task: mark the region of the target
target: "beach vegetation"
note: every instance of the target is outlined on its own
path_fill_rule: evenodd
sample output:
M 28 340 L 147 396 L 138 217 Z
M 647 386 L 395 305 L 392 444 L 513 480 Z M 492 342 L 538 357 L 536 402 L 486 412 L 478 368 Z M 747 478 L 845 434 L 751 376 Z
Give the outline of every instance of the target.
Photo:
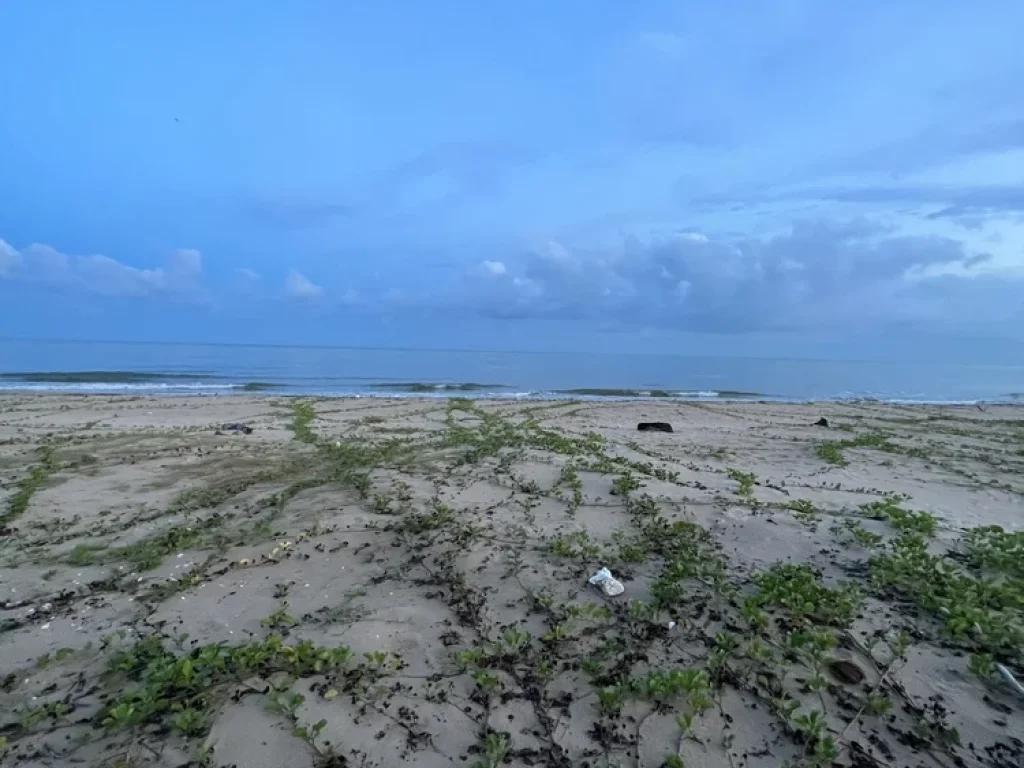
M 568 463 L 562 467 L 557 486 L 566 486 L 569 490 L 569 498 L 567 508 L 568 514 L 573 514 L 581 507 L 583 500 L 583 494 L 582 481 L 577 468 L 573 463 Z
M 140 571 L 148 571 L 156 568 L 173 553 L 193 548 L 201 542 L 203 531 L 220 525 L 220 518 L 215 515 L 210 518 L 193 526 L 174 526 L 133 544 L 108 550 L 107 555 L 108 559 L 124 560 Z
M 627 497 L 631 492 L 640 488 L 640 481 L 627 471 L 619 476 L 613 481 L 611 491 L 612 495 Z
M 621 685 L 609 685 L 597 688 L 596 693 L 598 711 L 605 713 L 618 713 L 621 709 L 625 701 L 626 689 Z
M 202 735 L 208 729 L 212 710 L 227 697 L 236 681 L 256 676 L 272 680 L 275 673 L 283 673 L 295 679 L 330 673 L 348 668 L 353 656 L 348 647 L 322 647 L 305 640 L 289 645 L 276 633 L 266 639 L 237 646 L 220 644 L 196 646 L 182 655 L 167 648 L 168 640 L 153 634 L 128 647 L 115 651 L 109 659 L 106 677 L 119 691 L 97 717 L 104 728 L 116 730 L 151 724 L 164 724 L 187 738 Z M 273 711 L 292 716 L 304 700 L 303 695 L 270 687 L 267 693 L 267 707 Z M 180 645 L 188 638 L 180 637 L 172 644 Z M 359 677 L 360 666 L 355 669 L 351 679 Z
M 98 547 L 82 544 L 76 544 L 71 550 L 67 557 L 67 562 L 72 565 L 81 566 L 88 566 L 94 564 L 97 559 L 97 553 L 102 549 Z
M 860 507 L 862 514 L 867 518 L 885 521 L 898 531 L 917 533 L 929 538 L 934 536 L 937 528 L 937 519 L 928 512 L 905 510 L 900 506 L 901 498 L 894 495 L 889 495 L 879 501 L 871 502 Z
M 344 765 L 325 739 L 327 720 L 305 721 L 311 703 L 334 702 L 331 712 L 383 718 L 406 731 L 408 749 L 432 748 L 430 731 L 417 725 L 416 699 L 457 707 L 477 735 L 466 764 L 494 768 L 521 759 L 567 766 L 559 723 L 585 698 L 595 763 L 612 764 L 629 750 L 664 755 L 669 741 L 641 745 L 643 719 L 655 713 L 676 726 L 664 765 L 679 766 L 702 735 L 709 713 L 729 711 L 737 696 L 779 722 L 772 757 L 795 766 L 826 766 L 847 760 L 857 722 L 873 716 L 929 751 L 955 753 L 956 730 L 897 680 L 912 638 L 937 654 L 950 647 L 951 665 L 1001 686 L 1001 665 L 1017 670 L 1024 641 L 1024 535 L 993 526 L 971 529 L 947 552 L 941 551 L 936 517 L 876 488 L 844 488 L 841 503 L 827 495 L 837 483 L 793 482 L 771 488 L 787 494 L 803 488 L 822 504 L 793 497 L 770 504 L 810 528 L 834 516 L 834 536 L 868 549 L 865 564 L 816 545 L 805 561 L 761 566 L 759 558 L 738 560 L 717 511 L 731 504 L 697 481 L 679 482 L 679 468 L 713 474 L 712 487 L 727 476 L 741 498 L 752 499 L 759 480 L 750 471 L 704 467 L 631 444 L 626 459 L 622 442 L 547 425 L 540 407 L 519 409 L 466 400 L 431 404 L 423 422 L 444 422 L 418 439 L 388 439 L 380 429 L 329 437 L 327 420 L 316 431 L 314 402 L 297 399 L 283 413 L 294 433 L 287 466 L 273 469 L 286 488 L 230 505 L 223 503 L 260 472 L 229 478 L 181 493 L 168 505 L 178 513 L 217 508 L 205 521 L 192 515 L 127 544 L 92 535 L 58 559 L 65 576 L 71 565 L 122 563 L 141 573 L 185 550 L 209 553 L 207 561 L 157 584 L 114 573 L 80 588 L 98 595 L 122 590 L 138 602 L 132 643 L 127 632 L 105 638 L 99 651 L 62 649 L 38 659 L 40 670 L 63 659 L 69 668 L 102 652 L 108 666 L 97 684 L 101 711 L 87 715 L 109 742 L 133 743 L 153 735 L 201 743 L 231 695 L 255 695 L 315 752 L 314 765 Z M 410 687 L 401 657 L 382 648 L 361 653 L 301 639 L 304 627 L 356 622 L 377 605 L 353 611 L 350 598 L 390 592 L 391 580 L 424 596 L 452 654 L 451 666 Z M 269 636 L 234 644 L 152 633 L 153 600 L 231 578 L 251 578 L 278 602 L 256 632 Z M 368 566 L 346 572 L 346 602 L 305 615 L 293 614 L 303 558 L 330 557 Z M 4 736 L 20 743 L 31 729 L 66 727 L 75 703 L 42 703 L 16 713 Z M 535 717 L 528 748 L 514 751 L 511 736 L 493 730 L 513 703 Z M 345 485 L 339 504 L 357 513 L 347 518 L 311 496 L 289 504 L 301 491 L 330 483 Z M 890 608 L 893 627 L 868 635 L 858 621 L 867 599 Z M 585 578 L 605 564 L 627 588 L 621 597 L 599 596 Z M 873 431 L 858 446 L 890 453 L 897 440 Z M 583 474 L 603 474 L 594 484 L 583 515 Z M 805 542 L 813 538 L 790 525 L 775 530 Z M 278 544 L 268 555 L 252 546 L 273 537 Z M 830 514 L 850 497 L 871 502 Z M 8 684 L 22 686 L 35 670 L 27 669 Z M 725 750 L 733 743 L 731 727 L 719 734 Z M 561 505 L 575 517 L 571 521 L 549 512 Z M 662 488 L 651 480 L 683 484 L 688 490 Z M 834 441 L 841 460 L 852 441 Z M 245 546 L 242 552 L 224 556 L 228 544 Z M 380 422 L 352 418 L 348 426 Z M 851 583 L 831 578 L 842 569 Z M 539 460 L 549 471 L 531 472 Z
M 834 588 L 826 586 L 808 564 L 776 564 L 766 571 L 754 576 L 754 582 L 758 589 L 756 599 L 761 607 L 779 607 L 787 609 L 792 616 L 839 627 L 846 627 L 852 622 L 861 606 L 863 599 L 860 591 L 854 584 L 843 584 Z
M 315 419 L 315 411 L 313 405 L 306 401 L 294 401 L 291 406 L 293 411 L 291 426 L 295 439 L 305 443 L 314 444 L 317 442 L 317 436 L 310 427 Z
M 187 488 L 175 496 L 167 508 L 167 514 L 178 514 L 217 507 L 242 493 L 254 485 L 277 480 L 295 469 L 290 465 L 280 470 L 265 470 L 250 474 L 234 474 L 220 479 L 207 485 Z
M 277 608 L 260 622 L 262 626 L 284 633 L 297 624 L 296 619 L 289 614 L 289 605 L 287 601 L 282 601 Z
M 841 539 L 849 538 L 859 546 L 869 549 L 880 546 L 884 541 L 884 537 L 878 534 L 868 531 L 860 521 L 847 518 L 842 523 L 833 527 L 832 532 Z
M 978 569 L 985 569 L 1013 577 L 1024 578 L 1024 531 L 1007 532 L 1000 526 L 984 526 L 969 529 L 963 539 L 966 552 L 972 565 Z
M 852 438 L 836 441 L 826 441 L 817 445 L 816 450 L 818 457 L 830 464 L 837 466 L 847 466 L 848 462 L 843 451 L 850 448 L 865 448 L 926 460 L 930 460 L 930 454 L 923 448 L 895 443 L 885 434 L 878 432 L 866 432 Z
M 751 498 L 753 495 L 753 488 L 756 483 L 756 477 L 753 473 L 745 472 L 735 468 L 728 468 L 727 473 L 728 477 L 738 483 L 737 495 L 746 498 Z
M 473 763 L 473 768 L 499 768 L 505 763 L 511 744 L 508 734 L 488 732 L 484 738 L 482 750 L 483 758 Z
M 786 508 L 790 510 L 795 518 L 801 523 L 808 526 L 814 526 L 819 520 L 817 509 L 813 502 L 806 499 L 796 499 L 786 504 Z
M 919 532 L 907 531 L 891 542 L 885 550 L 871 559 L 871 578 L 877 588 L 894 590 L 910 599 L 921 609 L 938 619 L 943 635 L 975 652 L 992 654 L 997 659 L 1017 659 L 1024 645 L 1024 582 L 1016 574 L 976 565 L 982 561 L 974 560 L 973 572 L 966 570 L 954 559 L 947 555 L 933 554 L 929 551 L 926 537 Z
M 847 466 L 848 463 L 844 456 L 842 450 L 845 444 L 840 441 L 826 441 L 816 445 L 816 452 L 819 458 L 829 464 L 836 466 Z
M 393 514 L 392 506 L 392 498 L 388 495 L 383 493 L 379 493 L 374 495 L 371 507 L 374 513 L 386 515 Z
M 28 474 L 16 483 L 16 492 L 7 500 L 6 508 L 0 515 L 0 527 L 11 524 L 26 512 L 32 498 L 59 469 L 55 454 L 55 446 L 48 442 L 38 449 L 39 461 L 30 468 Z
M 455 521 L 455 512 L 450 506 L 435 501 L 427 512 L 412 512 L 404 515 L 394 527 L 407 533 L 416 535 L 438 530 L 450 525 Z

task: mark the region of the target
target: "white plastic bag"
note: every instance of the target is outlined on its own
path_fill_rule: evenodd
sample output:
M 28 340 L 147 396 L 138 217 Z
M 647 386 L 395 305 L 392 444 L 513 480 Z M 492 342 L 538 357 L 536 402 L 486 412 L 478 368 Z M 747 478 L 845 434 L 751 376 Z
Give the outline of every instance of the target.
M 624 592 L 624 587 L 622 583 L 615 579 L 607 567 L 603 567 L 588 580 L 590 584 L 600 587 L 605 595 L 611 597 L 619 595 Z

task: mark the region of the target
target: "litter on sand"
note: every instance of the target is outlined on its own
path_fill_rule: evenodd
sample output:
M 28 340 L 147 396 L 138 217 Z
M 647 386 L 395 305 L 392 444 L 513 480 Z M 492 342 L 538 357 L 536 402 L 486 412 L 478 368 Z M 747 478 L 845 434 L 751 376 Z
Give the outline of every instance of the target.
M 997 664 L 996 667 L 1000 674 L 1009 685 L 1022 697 L 1024 697 L 1024 686 L 1021 685 L 1007 667 L 1001 664 Z
M 616 596 L 624 593 L 624 587 L 622 583 L 615 579 L 607 567 L 603 567 L 588 580 L 590 584 L 600 587 L 606 596 Z
M 240 434 L 249 435 L 253 433 L 253 428 L 243 423 L 228 423 L 221 426 L 216 432 L 218 434 Z

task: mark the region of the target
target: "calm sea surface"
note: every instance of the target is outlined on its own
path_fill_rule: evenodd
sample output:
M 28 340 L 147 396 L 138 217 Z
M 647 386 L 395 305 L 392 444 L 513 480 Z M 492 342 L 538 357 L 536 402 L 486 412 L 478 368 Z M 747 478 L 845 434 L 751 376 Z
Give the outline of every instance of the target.
M 946 402 L 1024 400 L 1024 366 L 995 366 L 905 363 L 882 363 L 608 354 L 545 354 L 499 352 L 123 343 L 35 341 L 0 341 L 0 389 L 87 392 L 229 393 L 247 391 L 266 391 L 293 394 L 525 397 L 584 397 L 653 395 L 702 398 L 825 399 L 862 397 L 904 401 Z

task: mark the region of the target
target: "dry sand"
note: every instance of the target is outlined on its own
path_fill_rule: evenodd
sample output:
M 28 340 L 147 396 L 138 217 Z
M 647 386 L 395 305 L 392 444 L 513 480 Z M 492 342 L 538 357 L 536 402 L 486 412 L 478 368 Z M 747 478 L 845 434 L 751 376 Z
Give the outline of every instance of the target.
M 652 402 L 478 402 L 436 400 L 7 396 L 0 399 L 0 747 L 3 765 L 220 766 L 715 766 L 845 765 L 1022 766 L 1024 703 L 994 666 L 1022 674 L 1023 536 L 967 534 L 982 525 L 1021 531 L 1024 508 L 1024 406 L 934 407 L 854 403 L 806 405 Z M 604 565 L 625 585 L 624 595 L 609 598 L 586 580 Z M 671 421 L 675 433 L 636 432 L 637 421 Z M 217 434 L 225 422 L 244 422 L 253 434 Z

